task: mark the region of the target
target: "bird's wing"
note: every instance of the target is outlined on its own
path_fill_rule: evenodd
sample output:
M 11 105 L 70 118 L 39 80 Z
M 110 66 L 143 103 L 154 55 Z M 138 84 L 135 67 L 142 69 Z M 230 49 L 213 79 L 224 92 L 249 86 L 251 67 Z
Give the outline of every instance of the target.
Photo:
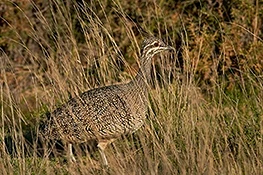
M 102 87 L 104 88 L 93 89 L 86 92 L 77 97 L 71 99 L 66 103 L 61 106 L 51 113 L 51 116 L 49 129 L 49 133 L 55 137 L 59 135 L 64 139 L 74 142 L 81 142 L 86 140 L 104 138 L 108 138 L 117 137 L 122 134 L 127 133 L 131 130 L 134 125 L 134 122 L 131 110 L 126 101 L 123 97 L 124 92 L 117 86 Z
M 91 132 L 98 137 L 102 137 L 102 138 L 118 136 L 126 132 L 131 124 L 132 120 L 131 112 L 129 107 L 126 102 L 123 98 L 121 89 L 115 86 L 111 86 L 84 92 L 80 97 L 82 103 L 85 107 L 85 112 L 81 115 L 79 115 L 83 121 L 83 123 L 87 132 Z

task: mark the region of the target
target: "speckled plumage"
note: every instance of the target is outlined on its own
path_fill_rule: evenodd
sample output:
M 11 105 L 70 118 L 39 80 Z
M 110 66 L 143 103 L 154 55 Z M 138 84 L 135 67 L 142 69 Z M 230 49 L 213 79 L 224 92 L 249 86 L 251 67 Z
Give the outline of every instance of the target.
M 49 118 L 45 124 L 42 134 L 50 139 L 62 139 L 69 143 L 80 143 L 92 140 L 98 140 L 98 147 L 100 148 L 104 164 L 108 165 L 106 158 L 103 151 L 108 143 L 124 134 L 132 133 L 142 126 L 147 112 L 147 100 L 148 92 L 147 83 L 150 79 L 151 59 L 155 54 L 165 50 L 171 50 L 173 48 L 164 44 L 159 38 L 151 37 L 143 41 L 141 51 L 140 68 L 135 78 L 129 82 L 124 84 L 114 85 L 107 86 L 90 90 L 83 93 L 79 96 L 71 99 L 56 110 L 50 113 Z
M 112 138 L 116 138 L 123 134 L 128 134 L 138 129 L 142 124 L 146 114 L 147 108 L 145 104 L 146 98 L 133 93 L 127 84 L 123 85 L 114 85 L 90 90 L 82 94 L 78 97 L 73 98 L 50 114 L 50 119 L 46 129 L 46 135 L 54 139 L 61 138 L 69 142 L 75 143 L 79 143 L 94 139 L 95 140 L 102 140 Z M 136 101 L 128 101 L 130 95 L 137 95 Z M 137 106 L 137 111 L 132 111 L 134 106 Z

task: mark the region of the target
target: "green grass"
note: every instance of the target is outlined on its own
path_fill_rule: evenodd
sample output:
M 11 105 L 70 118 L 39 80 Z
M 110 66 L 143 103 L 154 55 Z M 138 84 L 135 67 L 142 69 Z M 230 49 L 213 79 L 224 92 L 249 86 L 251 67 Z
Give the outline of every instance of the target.
M 86 2 L 51 0 L 47 1 L 6 1 L 0 2 L 0 7 L 4 9 L 1 13 L 0 42 L 0 84 L 1 133 L 0 138 L 0 174 L 199 174 L 263 174 L 263 164 L 262 140 L 263 134 L 263 63 L 261 58 L 263 53 L 261 21 L 263 13 L 263 7 L 261 2 L 240 1 L 236 0 L 230 2 L 190 1 L 98 1 Z M 44 156 L 41 152 L 36 130 L 45 113 L 54 109 L 69 99 L 91 88 L 128 81 L 138 71 L 139 48 L 143 38 L 134 25 L 126 21 L 120 14 L 128 15 L 136 21 L 147 31 L 163 39 L 178 50 L 173 54 L 162 54 L 154 59 L 148 116 L 144 126 L 134 134 L 118 139 L 106 149 L 106 153 L 110 166 L 109 172 L 105 172 L 101 167 L 101 160 L 95 148 L 83 149 L 86 145 L 75 145 L 78 164 L 68 163 L 65 151 L 61 148 L 55 149 L 54 155 Z

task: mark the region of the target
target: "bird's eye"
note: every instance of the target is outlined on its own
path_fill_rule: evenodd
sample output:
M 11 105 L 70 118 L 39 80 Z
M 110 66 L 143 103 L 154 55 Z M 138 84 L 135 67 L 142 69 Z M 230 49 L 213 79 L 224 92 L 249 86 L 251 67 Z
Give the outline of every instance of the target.
M 158 47 L 159 45 L 158 41 L 157 43 L 156 41 L 154 44 L 155 47 Z

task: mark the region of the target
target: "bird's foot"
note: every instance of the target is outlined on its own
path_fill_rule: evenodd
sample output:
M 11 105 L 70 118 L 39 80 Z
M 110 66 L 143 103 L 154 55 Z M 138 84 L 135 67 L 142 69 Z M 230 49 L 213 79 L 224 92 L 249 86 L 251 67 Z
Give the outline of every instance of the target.
M 69 160 L 71 163 L 76 163 L 76 158 L 72 155 L 70 155 Z
M 110 166 L 108 165 L 102 165 L 102 170 L 105 172 L 109 172 L 110 168 Z

